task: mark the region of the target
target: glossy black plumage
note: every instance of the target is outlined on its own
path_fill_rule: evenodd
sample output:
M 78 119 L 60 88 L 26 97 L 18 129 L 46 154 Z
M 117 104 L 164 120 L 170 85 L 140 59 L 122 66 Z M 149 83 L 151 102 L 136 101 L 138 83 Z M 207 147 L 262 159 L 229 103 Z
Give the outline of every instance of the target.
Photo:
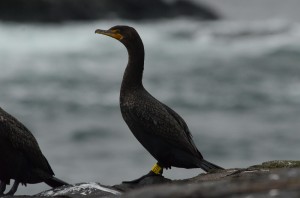
M 173 167 L 190 168 L 201 168 L 206 171 L 213 169 L 224 169 L 203 159 L 203 157 L 196 147 L 192 139 L 192 136 L 185 121 L 173 110 L 153 97 L 151 94 L 146 91 L 142 83 L 143 72 L 144 68 L 144 47 L 141 38 L 134 28 L 126 26 L 116 26 L 106 30 L 96 30 L 96 33 L 107 35 L 112 37 L 124 44 L 127 49 L 129 57 L 128 63 L 123 78 L 120 94 L 120 107 L 123 118 L 134 135 L 138 140 L 158 162 L 161 167 L 168 168 Z
M 9 192 L 10 195 L 14 194 L 18 187 L 19 183 L 26 185 L 27 183 L 31 184 L 43 182 L 47 183 L 50 187 L 57 187 L 63 185 L 68 184 L 54 177 L 54 173 L 47 160 L 42 153 L 36 140 L 32 134 L 25 126 L 12 116 L 0 108 L 0 182 L 1 180 L 0 189 L 0 195 L 4 193 L 7 184 L 9 184 L 11 179 L 15 180 L 14 186 L 12 188 Z

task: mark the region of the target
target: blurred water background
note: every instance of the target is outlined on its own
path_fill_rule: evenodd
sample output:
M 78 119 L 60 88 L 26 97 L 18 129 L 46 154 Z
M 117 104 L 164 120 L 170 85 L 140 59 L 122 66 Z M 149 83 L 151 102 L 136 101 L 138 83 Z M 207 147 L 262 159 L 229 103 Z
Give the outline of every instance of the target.
M 226 168 L 235 167 L 245 167 L 265 161 L 279 159 L 299 159 L 300 97 L 300 17 L 293 12 L 276 15 L 270 4 L 264 4 L 259 1 L 251 1 L 253 16 L 247 16 L 248 10 L 234 0 L 224 4 L 217 0 L 212 0 L 212 4 L 220 10 L 224 9 L 226 19 L 213 22 L 204 22 L 183 18 L 156 21 L 136 22 L 120 20 L 54 24 L 32 24 L 0 23 L 0 106 L 23 122 L 36 137 L 44 154 L 47 158 L 58 177 L 70 183 L 89 181 L 97 181 L 107 185 L 117 184 L 124 180 L 134 179 L 148 172 L 155 161 L 133 136 L 122 119 L 118 103 L 120 84 L 127 61 L 127 51 L 119 42 L 107 37 L 93 34 L 96 28 L 106 29 L 117 24 L 125 24 L 133 26 L 138 30 L 144 42 L 146 53 L 144 77 L 144 85 L 152 95 L 177 111 L 186 121 L 193 135 L 196 144 L 206 159 Z M 189 170 L 172 168 L 163 174 L 169 178 L 175 179 L 191 177 L 201 173 L 200 169 Z M 43 184 L 20 187 L 18 194 L 34 194 L 50 187 Z M 294 9 L 294 4 L 290 4 L 290 10 Z M 236 7 L 244 8 L 244 13 Z

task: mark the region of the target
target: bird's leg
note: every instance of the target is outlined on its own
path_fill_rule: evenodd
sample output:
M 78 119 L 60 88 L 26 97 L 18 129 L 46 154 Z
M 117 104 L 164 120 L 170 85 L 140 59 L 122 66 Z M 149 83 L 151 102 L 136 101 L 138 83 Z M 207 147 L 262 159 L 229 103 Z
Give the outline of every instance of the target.
M 9 192 L 6 194 L 4 195 L 14 195 L 14 194 L 17 190 L 20 182 L 16 180 L 15 180 L 13 185 Z
M 155 174 L 156 175 L 162 175 L 163 173 L 163 166 L 162 166 L 157 162 L 158 163 L 154 164 L 150 172 L 148 173 L 152 173 L 151 172 Z
M 4 195 L 4 191 L 6 190 L 6 183 L 4 183 L 4 182 L 0 180 L 0 196 L 3 195 Z
M 163 172 L 163 166 L 159 165 L 158 161 L 156 164 L 155 163 L 151 170 L 148 174 L 144 175 L 141 177 L 137 179 L 130 181 L 124 181 L 121 183 L 127 183 L 131 184 L 129 183 L 136 184 L 140 182 L 140 181 L 147 177 L 154 176 L 161 176 Z

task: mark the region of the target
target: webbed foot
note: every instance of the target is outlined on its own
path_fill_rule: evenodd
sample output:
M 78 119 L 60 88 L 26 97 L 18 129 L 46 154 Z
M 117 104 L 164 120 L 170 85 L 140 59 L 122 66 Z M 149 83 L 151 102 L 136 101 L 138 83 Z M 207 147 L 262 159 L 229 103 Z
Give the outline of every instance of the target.
M 161 174 L 155 174 L 154 172 L 150 171 L 148 174 L 144 175 L 137 179 L 130 181 L 124 181 L 121 183 L 130 184 L 138 184 L 139 182 L 147 177 L 156 176 L 161 176 Z
M 124 181 L 121 183 L 130 184 L 137 184 L 141 181 L 147 177 L 158 176 L 162 176 L 163 171 L 163 167 L 161 167 L 157 162 L 152 168 L 150 172 L 148 174 L 144 175 L 141 177 L 137 179 L 130 181 Z

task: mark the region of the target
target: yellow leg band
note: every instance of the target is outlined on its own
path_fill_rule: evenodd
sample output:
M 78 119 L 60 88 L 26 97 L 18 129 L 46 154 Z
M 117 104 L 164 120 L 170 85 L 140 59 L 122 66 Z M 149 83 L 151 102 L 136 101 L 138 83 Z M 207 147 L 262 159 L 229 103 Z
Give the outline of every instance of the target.
M 156 174 L 161 174 L 162 168 L 163 167 L 160 167 L 157 163 L 155 164 L 154 165 L 151 170 L 153 172 Z

